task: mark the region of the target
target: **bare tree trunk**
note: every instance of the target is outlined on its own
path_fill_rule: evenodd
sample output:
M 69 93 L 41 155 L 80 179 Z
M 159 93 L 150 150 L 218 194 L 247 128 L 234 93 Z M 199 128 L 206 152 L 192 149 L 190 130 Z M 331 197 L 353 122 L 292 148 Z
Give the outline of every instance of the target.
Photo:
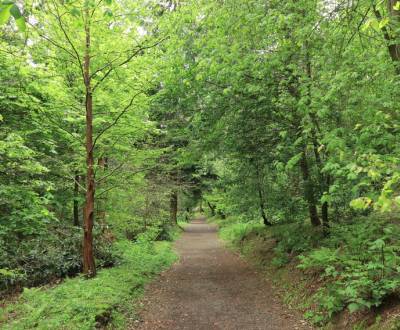
M 74 226 L 80 226 L 79 215 L 79 189 L 80 177 L 76 172 L 74 179 L 74 189 L 73 208 L 73 222 Z
M 308 163 L 307 160 L 306 152 L 304 149 L 303 155 L 300 161 L 300 165 L 303 177 L 304 183 L 304 190 L 305 198 L 308 204 L 310 220 L 313 226 L 318 226 L 322 224 L 318 216 L 317 208 L 315 198 L 314 188 L 309 173 Z
M 262 184 L 261 179 L 261 174 L 257 163 L 256 166 L 255 164 L 257 179 L 256 177 L 257 183 L 257 187 L 259 200 L 259 204 L 261 216 L 263 220 L 264 225 L 266 225 L 271 226 L 272 224 L 268 219 L 265 212 L 265 206 L 263 192 Z
M 93 142 L 93 102 L 91 82 L 90 71 L 90 49 L 91 45 L 90 24 L 89 5 L 86 1 L 85 16 L 85 31 L 86 39 L 84 63 L 84 80 L 86 92 L 85 107 L 86 105 L 86 152 L 87 174 L 86 178 L 87 182 L 84 215 L 84 228 L 83 251 L 83 272 L 89 277 L 94 277 L 96 274 L 96 270 L 93 249 L 93 239 L 94 211 L 95 186 L 94 167 Z
M 176 191 L 175 190 L 171 192 L 170 199 L 170 218 L 171 224 L 176 225 L 177 225 L 177 220 L 178 202 L 178 195 Z

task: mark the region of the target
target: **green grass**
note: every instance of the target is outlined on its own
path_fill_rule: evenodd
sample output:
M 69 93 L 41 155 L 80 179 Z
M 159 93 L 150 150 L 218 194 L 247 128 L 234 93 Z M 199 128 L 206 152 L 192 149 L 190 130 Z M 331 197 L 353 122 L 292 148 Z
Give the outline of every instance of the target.
M 65 280 L 62 284 L 52 288 L 41 288 L 25 289 L 19 300 L 15 303 L 10 305 L 0 312 L 0 329 L 24 329 L 93 329 L 97 322 L 105 323 L 112 322 L 114 328 L 124 328 L 125 320 L 124 311 L 132 311 L 133 302 L 143 293 L 143 286 L 155 275 L 172 264 L 177 258 L 171 248 L 171 244 L 167 242 L 152 243 L 147 241 L 143 241 L 135 244 L 128 241 L 116 242 L 116 247 L 124 259 L 118 267 L 100 270 L 96 278 L 88 280 L 82 277 Z

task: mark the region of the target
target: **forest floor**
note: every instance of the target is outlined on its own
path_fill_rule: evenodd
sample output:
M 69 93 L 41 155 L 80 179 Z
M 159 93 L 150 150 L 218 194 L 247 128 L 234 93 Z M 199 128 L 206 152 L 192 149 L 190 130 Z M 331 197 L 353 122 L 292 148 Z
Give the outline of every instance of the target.
M 282 304 L 273 289 L 271 283 L 240 257 L 225 248 L 217 236 L 217 226 L 206 223 L 204 218 L 198 218 L 185 227 L 185 231 L 180 239 L 176 242 L 175 247 L 181 260 L 168 270 L 161 274 L 159 278 L 147 287 L 145 295 L 142 301 L 143 306 L 138 319 L 131 324 L 130 329 L 188 329 L 192 330 L 211 329 L 247 329 L 252 330 L 261 329 L 265 330 L 282 329 L 311 329 L 297 312 L 290 310 Z

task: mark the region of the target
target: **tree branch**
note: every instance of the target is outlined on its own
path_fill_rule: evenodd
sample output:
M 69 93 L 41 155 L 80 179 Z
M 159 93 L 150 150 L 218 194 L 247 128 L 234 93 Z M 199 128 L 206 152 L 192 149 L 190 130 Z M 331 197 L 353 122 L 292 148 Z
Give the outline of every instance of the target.
M 114 60 L 113 60 L 107 64 L 101 69 L 96 70 L 95 69 L 94 74 L 99 72 L 103 70 L 105 68 L 111 65 L 109 69 L 99 81 L 97 81 L 92 90 L 94 92 L 96 89 L 115 69 L 124 65 L 131 61 L 134 57 L 144 50 L 149 49 L 155 47 L 167 39 L 168 37 L 162 38 L 164 39 L 159 40 L 153 44 L 148 46 L 142 46 L 137 49 L 123 61 L 119 63 L 115 66 L 112 66 L 112 63 L 116 61 L 118 58 Z
M 111 123 L 102 130 L 100 132 L 95 138 L 92 146 L 92 150 L 94 149 L 97 142 L 100 137 L 108 130 L 117 124 L 119 120 L 129 109 L 132 106 L 133 102 L 137 96 L 143 93 L 143 91 L 140 91 L 132 97 L 129 103 L 125 107 L 118 115 L 113 121 L 112 123 Z

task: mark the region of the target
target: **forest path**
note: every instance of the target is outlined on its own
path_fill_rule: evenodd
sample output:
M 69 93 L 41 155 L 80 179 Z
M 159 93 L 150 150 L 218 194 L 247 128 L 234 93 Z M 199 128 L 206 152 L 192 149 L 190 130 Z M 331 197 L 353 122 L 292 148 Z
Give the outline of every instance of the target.
M 146 329 L 150 330 L 163 329 L 177 330 L 182 329 L 194 330 L 229 329 L 247 330 L 264 329 L 310 329 L 307 325 L 281 304 L 275 296 L 271 285 L 247 263 L 235 254 L 227 250 L 219 240 L 216 233 L 216 226 L 207 224 L 204 218 L 199 218 L 190 223 L 186 228 L 180 239 L 176 242 L 175 247 L 180 257 L 180 261 L 171 268 L 163 273 L 159 278 L 147 287 L 143 302 L 143 308 L 139 315 L 141 321 L 137 321 L 130 329 Z

